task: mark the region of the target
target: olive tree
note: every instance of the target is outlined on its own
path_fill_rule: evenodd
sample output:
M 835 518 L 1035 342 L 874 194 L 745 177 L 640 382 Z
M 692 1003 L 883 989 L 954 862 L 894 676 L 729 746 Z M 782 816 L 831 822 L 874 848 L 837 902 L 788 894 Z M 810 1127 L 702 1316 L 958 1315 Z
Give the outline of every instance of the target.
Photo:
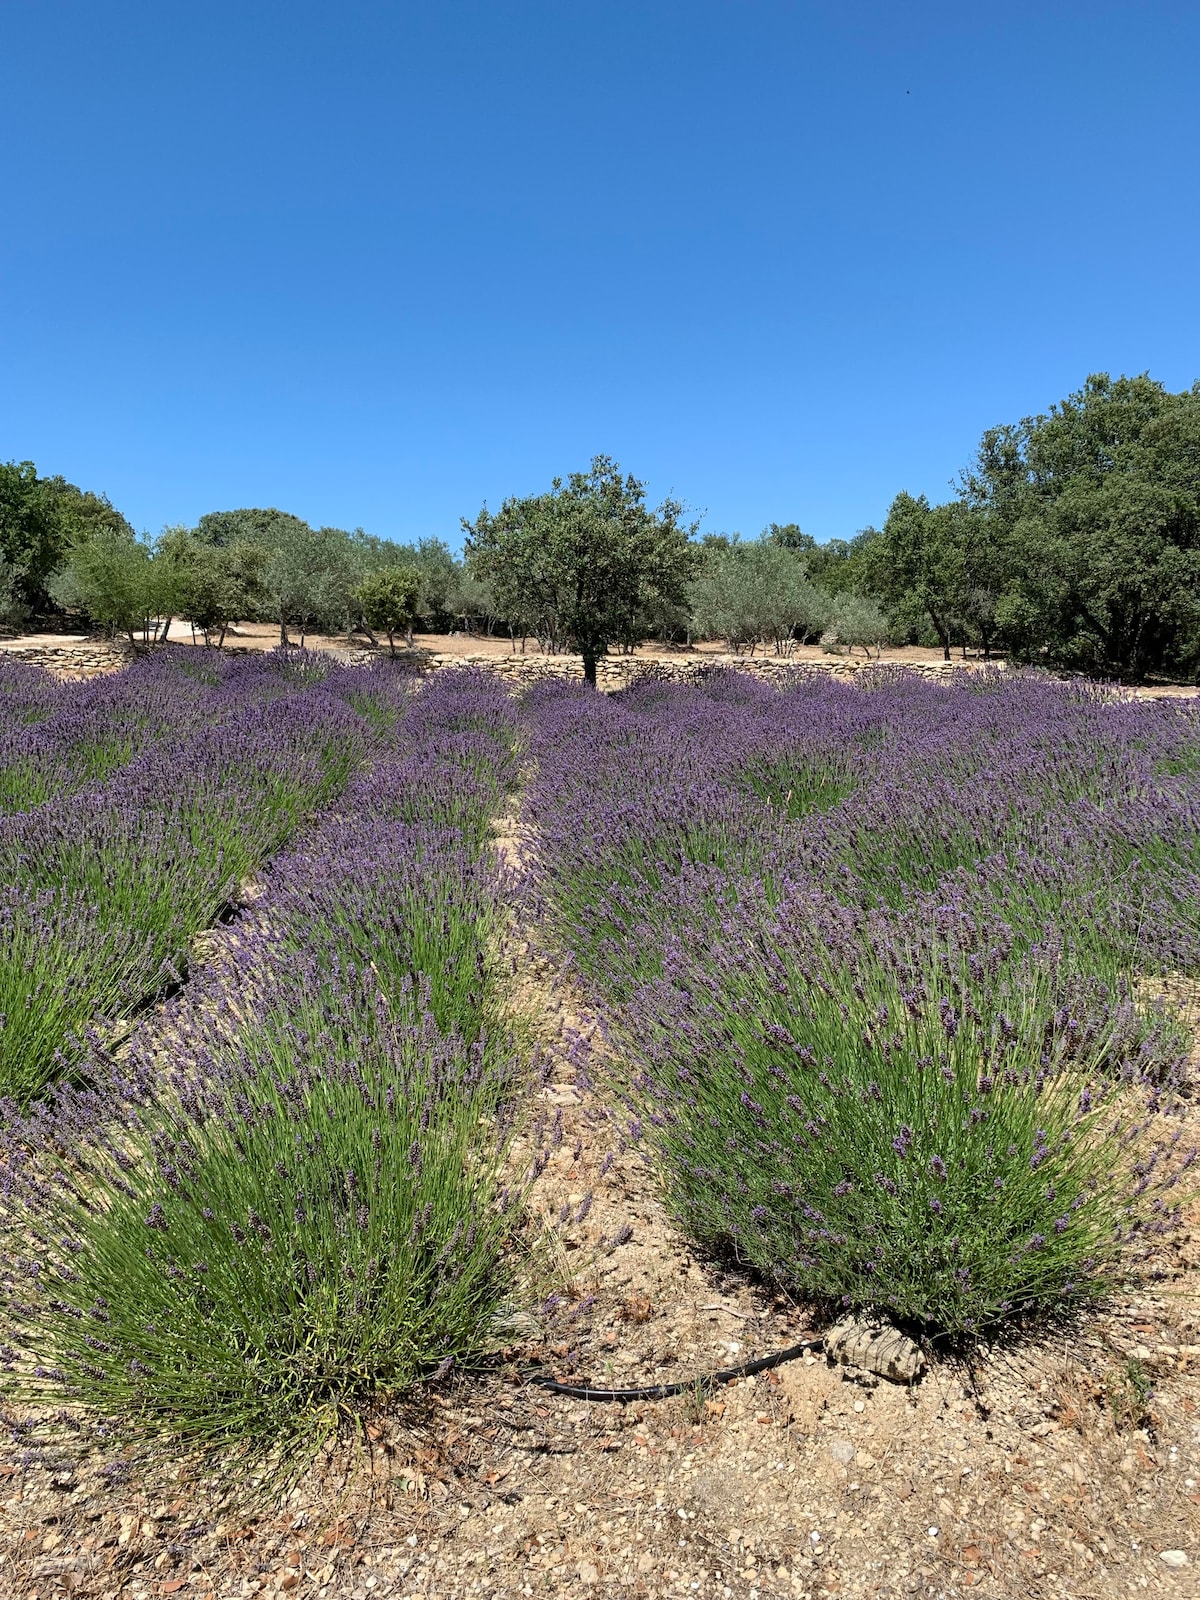
M 171 585 L 175 598 L 175 612 L 186 622 L 203 633 L 205 643 L 223 646 L 227 629 L 234 622 L 257 615 L 262 601 L 262 576 L 268 554 L 261 546 L 241 539 L 224 545 L 205 541 L 184 526 L 165 529 L 156 544 L 154 558 L 156 565 L 172 568 Z
M 133 643 L 138 632 L 146 644 L 166 636 L 175 601 L 175 574 L 166 562 L 156 561 L 148 544 L 112 530 L 101 530 L 74 546 L 65 566 L 50 581 L 50 592 L 59 605 L 83 610 L 94 620 L 114 632 L 125 633 Z
M 703 567 L 691 590 L 696 625 L 701 634 L 726 637 L 732 649 L 754 648 L 761 641 L 772 640 L 777 654 L 788 654 L 796 638 L 803 642 L 821 632 L 828 619 L 830 599 L 808 579 L 806 548 L 781 542 L 769 528 L 762 538 L 744 543 L 738 538 L 713 543 L 705 549 Z
M 415 618 L 420 585 L 419 576 L 410 567 L 395 565 L 372 571 L 359 585 L 353 596 L 367 628 L 387 633 L 391 656 L 395 656 L 395 633 L 404 631 L 410 648 L 412 643 L 412 625 Z
M 847 646 L 852 653 L 855 646 L 862 647 L 869 657 L 872 645 L 880 655 L 883 645 L 889 642 L 891 628 L 887 617 L 878 603 L 869 597 L 844 592 L 834 597 L 830 606 L 827 631 L 823 638 L 823 643 Z
M 338 629 L 348 622 L 351 594 L 362 564 L 352 535 L 341 529 L 326 527 L 314 529 L 301 518 L 274 508 L 247 508 L 205 514 L 197 525 L 196 536 L 201 542 L 223 549 L 255 547 L 261 551 L 261 593 L 257 603 L 257 614 L 279 625 L 281 646 L 291 645 L 290 628 L 299 627 L 303 644 L 305 633 L 314 628 Z

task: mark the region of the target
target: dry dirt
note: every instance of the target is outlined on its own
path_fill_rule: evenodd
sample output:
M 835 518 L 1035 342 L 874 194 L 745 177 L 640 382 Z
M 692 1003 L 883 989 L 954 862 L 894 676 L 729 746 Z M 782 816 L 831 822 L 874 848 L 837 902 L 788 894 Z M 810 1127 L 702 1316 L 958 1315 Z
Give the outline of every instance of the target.
M 536 641 L 528 639 L 523 653 L 519 644 L 507 638 L 457 632 L 446 634 L 414 634 L 414 650 L 444 656 L 500 657 L 514 654 L 539 655 Z M 226 647 L 263 651 L 276 648 L 279 642 L 278 625 L 242 622 L 226 636 Z M 723 641 L 705 641 L 688 648 L 654 642 L 638 647 L 634 654 L 639 660 L 727 654 Z M 27 634 L 0 641 L 0 651 L 36 645 L 59 646 L 86 645 L 91 641 L 82 634 Z M 361 650 L 369 643 L 364 636 L 326 635 L 312 632 L 304 639 L 308 648 L 339 653 Z M 941 650 L 915 646 L 883 651 L 883 662 L 911 665 L 942 660 Z M 189 624 L 176 619 L 169 633 L 168 643 L 185 646 L 203 645 L 201 634 L 193 638 Z M 819 645 L 796 646 L 790 658 L 797 661 L 830 659 Z M 854 651 L 854 660 L 866 660 L 863 651 Z M 382 639 L 382 654 L 387 654 L 387 638 Z M 291 630 L 294 644 L 299 641 L 299 632 Z M 765 654 L 761 646 L 756 652 L 756 659 Z M 955 661 L 962 653 L 955 650 Z
M 621 1142 L 619 1121 L 577 1080 L 580 1043 L 595 1027 L 535 947 L 516 945 L 516 1003 L 535 1023 L 555 1062 L 543 1109 L 559 1142 L 535 1197 L 558 1236 L 562 1302 L 490 1374 L 449 1381 L 405 1416 L 377 1418 L 369 1460 L 329 1459 L 305 1478 L 282 1509 L 254 1520 L 215 1503 L 173 1467 L 131 1476 L 120 1461 L 74 1460 L 69 1446 L 18 1433 L 0 1464 L 1 1594 L 14 1597 L 179 1595 L 200 1600 L 255 1594 L 338 1597 L 697 1596 L 744 1600 L 828 1596 L 1061 1596 L 1076 1600 L 1200 1593 L 1200 1209 L 1196 1206 L 1165 1285 L 1124 1295 L 1073 1333 L 966 1365 L 939 1361 L 911 1390 L 830 1367 L 819 1352 L 716 1391 L 627 1406 L 579 1403 L 527 1386 L 520 1372 L 536 1363 L 565 1380 L 628 1387 L 694 1376 L 796 1343 L 815 1329 L 801 1309 L 696 1257 L 666 1214 L 645 1161 Z

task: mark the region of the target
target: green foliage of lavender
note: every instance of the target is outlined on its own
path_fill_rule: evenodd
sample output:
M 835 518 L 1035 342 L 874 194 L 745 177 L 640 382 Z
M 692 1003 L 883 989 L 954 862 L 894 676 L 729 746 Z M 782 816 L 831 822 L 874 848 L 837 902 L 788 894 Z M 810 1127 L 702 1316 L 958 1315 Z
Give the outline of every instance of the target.
M 1058 1306 L 1099 1293 L 1113 1264 L 1148 1254 L 1178 1219 L 1179 1152 L 1171 1153 L 1172 1122 L 1149 1114 L 1166 1102 L 1142 1089 L 1176 1065 L 1181 1041 L 1167 1019 L 1152 1021 L 1067 969 L 1063 951 L 1048 946 L 1014 959 L 1010 929 L 945 912 L 939 926 L 915 940 L 880 918 L 864 928 L 810 894 L 790 896 L 767 917 L 758 906 L 727 912 L 718 941 L 668 954 L 665 975 L 633 1000 L 621 1036 L 636 1039 L 642 1070 L 630 1093 L 651 1122 L 671 1205 L 696 1237 L 758 1269 L 805 1298 L 875 1309 L 946 1332 L 974 1332 L 1019 1312 Z M 699 974 L 719 1004 L 694 1005 Z
M 48 890 L 32 893 L 8 886 L 0 891 L 0 1078 L 10 1113 L 25 1105 L 81 1059 L 81 1031 L 125 999 L 130 974 L 153 974 L 156 966 L 147 940 L 130 929 L 94 926 L 91 903 L 82 896 Z
M 490 849 L 494 816 L 517 781 L 522 735 L 516 704 L 484 672 L 465 670 L 446 675 L 400 701 L 379 691 L 388 674 L 367 672 L 348 692 L 355 705 L 370 700 L 400 708 L 369 769 L 353 780 L 331 816 L 309 842 L 302 843 L 271 877 L 289 939 L 298 955 L 326 952 L 329 959 L 369 965 L 389 1006 L 412 1016 L 415 1002 L 443 1029 L 472 1044 L 494 1023 L 494 964 L 508 914 L 507 882 Z
M 539 769 L 529 806 L 541 839 L 534 900 L 602 1009 L 624 1065 L 614 1084 L 629 1104 L 633 1132 L 653 1145 L 667 1198 L 694 1236 L 808 1298 L 905 1317 L 934 1332 L 967 1333 L 1099 1293 L 1115 1272 L 1149 1260 L 1177 1221 L 1182 1175 L 1194 1161 L 1171 1117 L 1186 1041 L 1178 1021 L 1138 999 L 1145 977 L 1200 969 L 1198 807 L 1189 765 L 1200 746 L 1200 723 L 1190 708 L 1122 703 L 1040 678 L 986 678 L 950 689 L 879 671 L 858 690 L 814 678 L 785 693 L 719 674 L 698 690 L 648 687 L 599 705 L 576 693 L 545 689 L 529 700 Z
M 439 1370 L 472 1363 L 496 1344 L 498 1315 L 514 1294 L 512 1247 L 522 1199 L 502 1186 L 526 1091 L 527 1058 L 498 1028 L 494 944 L 503 924 L 502 877 L 483 847 L 488 813 L 512 778 L 516 710 L 501 688 L 472 673 L 442 675 L 415 697 L 390 673 L 322 678 L 320 692 L 380 699 L 396 710 L 372 763 L 265 875 L 261 890 L 162 1014 L 145 1020 L 118 1054 L 93 1033 L 88 1089 L 65 1088 L 8 1132 L 1 1203 L 11 1243 L 3 1274 L 9 1392 L 39 1401 L 84 1400 L 120 1430 L 168 1437 L 230 1471 L 249 1461 L 273 1485 L 299 1472 L 323 1442 Z
M 236 1031 L 181 1088 L 182 1110 L 155 1096 L 110 1140 L 81 1142 L 70 1178 L 55 1173 L 43 1194 L 29 1258 L 15 1264 L 17 1336 L 42 1358 L 21 1367 L 17 1391 L 80 1397 L 129 1426 L 170 1433 L 190 1449 L 273 1456 L 290 1472 L 346 1420 L 427 1376 L 440 1363 L 475 1359 L 510 1285 L 501 1257 L 513 1223 L 502 1202 L 498 1175 L 512 1123 L 495 1121 L 495 1083 L 482 1077 L 482 1053 L 431 1027 L 394 1023 L 371 982 L 333 977 L 303 1005 L 254 1010 L 252 1025 Z

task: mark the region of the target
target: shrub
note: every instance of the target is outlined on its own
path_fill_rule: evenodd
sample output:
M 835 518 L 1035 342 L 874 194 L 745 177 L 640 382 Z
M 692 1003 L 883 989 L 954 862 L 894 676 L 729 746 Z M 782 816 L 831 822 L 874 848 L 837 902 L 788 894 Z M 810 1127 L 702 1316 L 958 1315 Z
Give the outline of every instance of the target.
M 1130 1003 L 1075 975 L 1051 939 L 1033 955 L 1014 953 L 1010 932 L 943 907 L 939 926 L 923 937 L 876 920 L 870 928 L 811 892 L 790 895 L 772 912 L 726 909 L 718 937 L 693 936 L 668 954 L 665 976 L 635 996 L 620 1037 L 638 1069 L 632 1095 L 648 1122 L 670 1204 L 695 1237 L 748 1263 L 796 1295 L 916 1321 L 932 1332 L 975 1333 L 1019 1312 L 1057 1308 L 1103 1291 L 1111 1263 L 1134 1255 L 1179 1220 L 1169 1195 L 1180 1163 L 1167 1160 L 1168 1131 L 1147 1143 L 1147 1109 L 1158 1102 L 1153 1080 L 1175 1068 L 1181 1043 L 1169 1025 L 1145 1023 Z
M 189 1067 L 174 1072 L 174 1095 L 155 1092 L 113 1126 L 113 1107 L 94 1097 L 65 1101 L 33 1172 L 20 1148 L 8 1148 L 9 1183 L 24 1167 L 37 1196 L 28 1246 L 8 1262 L 14 1335 L 24 1353 L 10 1376 L 9 1389 L 34 1399 L 71 1396 L 99 1409 L 120 1430 L 164 1431 L 189 1450 L 247 1453 L 290 1475 L 344 1422 L 431 1373 L 440 1362 L 471 1360 L 488 1347 L 497 1310 L 511 1290 L 511 1270 L 500 1257 L 513 1225 L 498 1183 L 512 1119 L 493 1120 L 497 1083 L 483 1073 L 483 1044 L 468 1048 L 430 1023 L 394 1022 L 369 972 L 322 972 L 305 966 L 309 998 L 297 1004 L 260 1003 L 223 1039 L 193 1022 Z M 23 1128 L 13 1138 L 28 1148 L 42 1129 Z M 228 1025 L 238 1005 L 230 994 L 219 1012 Z M 176 1051 L 188 1032 L 177 1016 Z M 66 1146 L 69 1164 L 53 1159 Z
M 158 739 L 104 783 L 47 801 L 26 814 L 0 819 L 0 874 L 22 889 L 7 905 L 0 944 L 0 992 L 6 999 L 8 1024 L 0 1032 L 0 1093 L 23 1106 L 80 1059 L 80 1032 L 87 1025 L 126 1027 L 129 1017 L 187 970 L 192 940 L 237 901 L 243 881 L 282 847 L 312 811 L 338 793 L 365 752 L 365 727 L 345 706 L 325 694 L 279 695 L 265 703 L 234 674 L 228 692 L 209 704 L 210 721 L 175 737 Z

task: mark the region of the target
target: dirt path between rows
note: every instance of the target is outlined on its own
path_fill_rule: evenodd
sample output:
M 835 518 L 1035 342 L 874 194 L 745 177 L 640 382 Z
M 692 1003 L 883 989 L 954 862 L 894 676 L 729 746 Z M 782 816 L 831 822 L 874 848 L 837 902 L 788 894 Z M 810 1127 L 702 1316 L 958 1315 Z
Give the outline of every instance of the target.
M 371 1459 L 328 1461 L 302 1481 L 281 1512 L 250 1522 L 161 1470 L 152 1481 L 18 1437 L 0 1467 L 0 1526 L 6 1538 L 0 1592 L 20 1598 L 268 1595 L 349 1597 L 698 1596 L 745 1600 L 827 1596 L 1062 1596 L 1074 1600 L 1196 1594 L 1200 1568 L 1200 1206 L 1159 1290 L 1128 1294 L 1074 1333 L 967 1367 L 937 1363 L 914 1388 L 870 1382 L 813 1354 L 762 1376 L 664 1401 L 623 1406 L 581 1404 L 526 1386 L 519 1372 L 536 1361 L 561 1378 L 631 1386 L 689 1377 L 793 1344 L 814 1329 L 801 1309 L 696 1257 L 664 1211 L 649 1166 L 623 1139 L 620 1121 L 578 1074 L 589 1053 L 603 1056 L 595 1023 L 531 937 L 514 938 L 514 999 L 552 1060 L 542 1106 L 554 1154 L 534 1196 L 557 1238 L 560 1305 L 525 1323 L 506 1361 L 490 1376 L 453 1379 L 408 1412 L 373 1424 Z M 510 816 L 499 832 L 502 851 L 519 852 L 520 829 Z

